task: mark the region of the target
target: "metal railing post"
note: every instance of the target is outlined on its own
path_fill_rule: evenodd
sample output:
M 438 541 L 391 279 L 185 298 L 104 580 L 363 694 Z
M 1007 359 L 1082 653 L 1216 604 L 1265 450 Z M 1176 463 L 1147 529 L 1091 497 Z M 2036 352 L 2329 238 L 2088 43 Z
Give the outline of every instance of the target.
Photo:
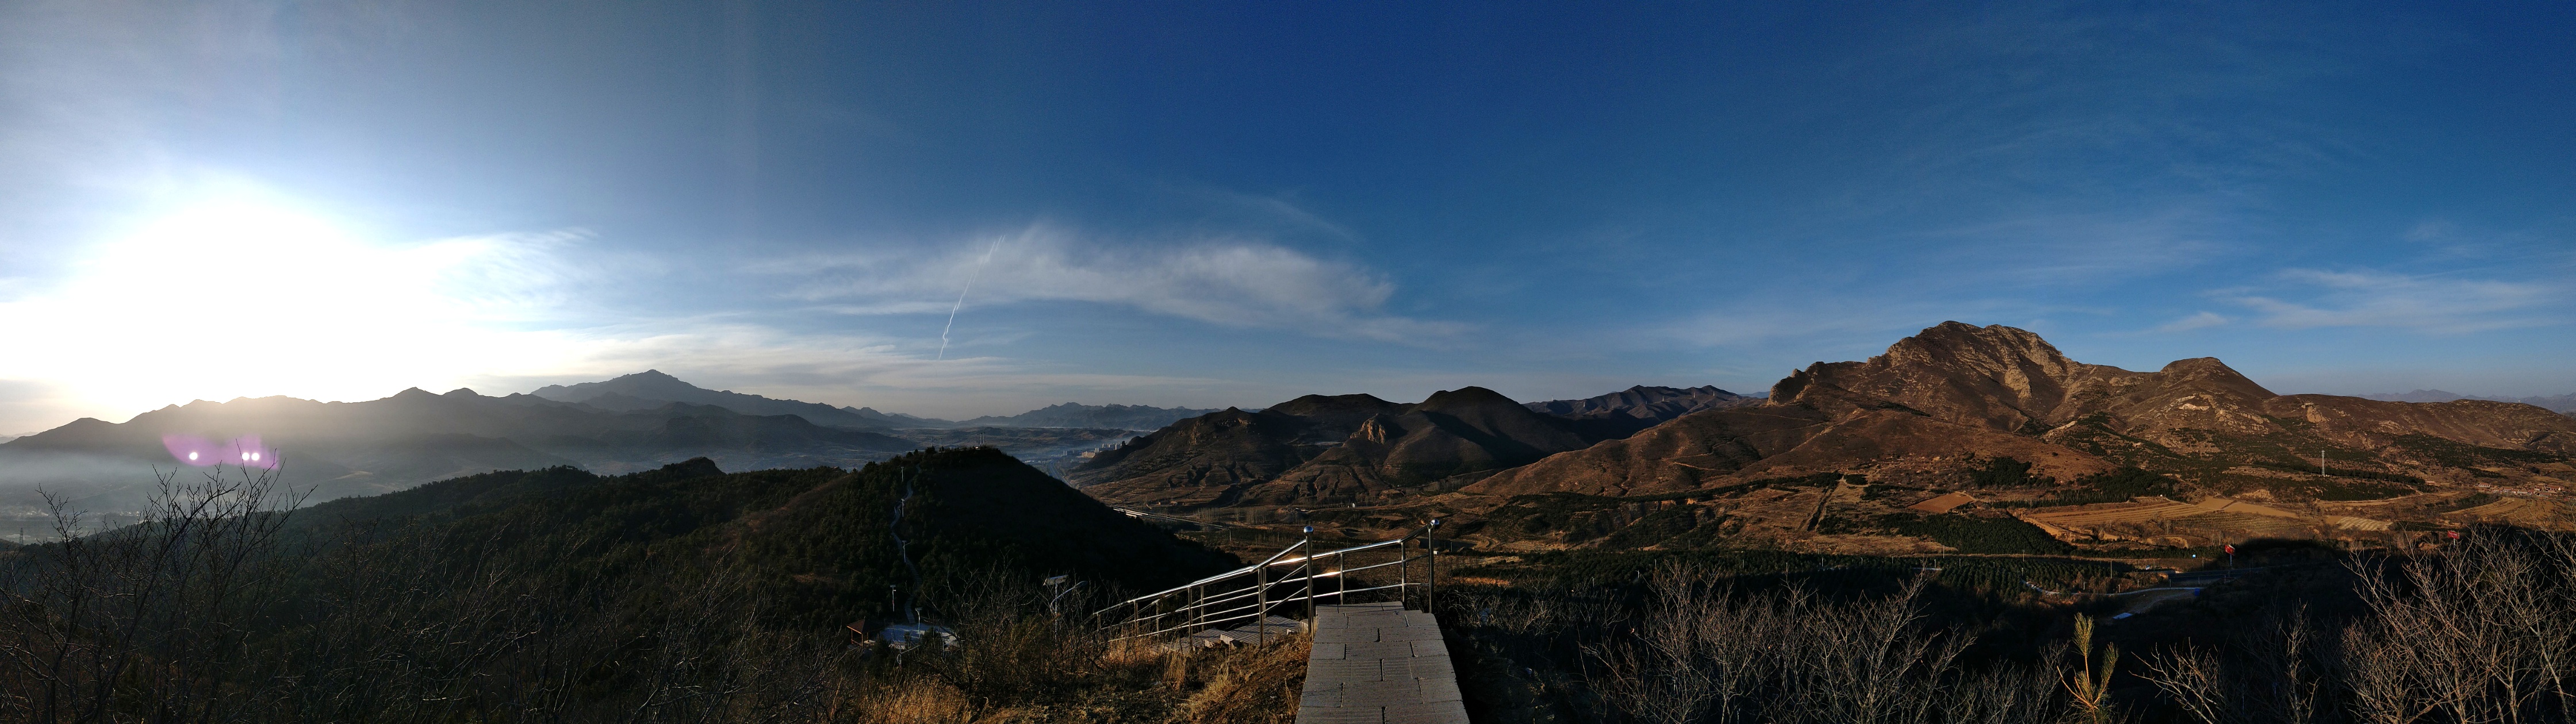
M 1399 582 L 1398 591 L 1400 608 L 1409 609 L 1409 552 L 1408 545 L 1410 536 L 1409 534 L 1398 540 L 1397 557 L 1396 565 L 1399 573 Z
M 1346 605 L 1350 603 L 1347 597 L 1347 590 L 1349 570 L 1346 553 L 1342 551 L 1336 551 L 1336 571 L 1333 579 L 1336 584 L 1335 603 Z
M 1309 525 L 1303 527 L 1304 537 L 1301 544 L 1301 568 L 1304 572 L 1305 618 L 1311 623 L 1315 617 L 1315 606 L 1313 600 L 1314 589 L 1313 578 L 1315 563 L 1312 552 L 1312 539 L 1313 527 Z
M 1256 590 L 1255 595 L 1256 601 L 1255 612 L 1257 645 L 1266 645 L 1267 641 L 1266 635 L 1267 607 L 1266 589 L 1267 589 L 1266 565 L 1255 568 Z

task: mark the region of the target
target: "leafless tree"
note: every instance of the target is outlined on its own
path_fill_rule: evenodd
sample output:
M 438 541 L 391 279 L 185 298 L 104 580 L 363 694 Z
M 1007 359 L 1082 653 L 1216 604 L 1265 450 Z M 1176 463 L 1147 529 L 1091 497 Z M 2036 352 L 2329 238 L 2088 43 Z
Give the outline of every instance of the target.
M 2359 714 L 2368 721 L 2395 723 L 2428 720 L 2462 723 L 2565 721 L 2575 713 L 2568 691 L 2571 657 L 2576 655 L 2576 552 L 2565 535 L 2482 528 L 2436 552 L 2405 557 L 2384 569 L 2356 562 L 2360 595 L 2371 612 L 2343 635 L 2347 677 Z
M 185 480 L 177 473 L 162 473 L 139 524 L 84 536 L 84 514 L 59 497 L 46 496 L 55 518 L 56 543 L 29 547 L 0 583 L 0 656 L 11 669 L 0 677 L 0 708 L 28 722 L 105 721 L 121 711 L 150 711 L 155 719 L 234 722 L 246 716 L 229 692 L 267 689 L 275 684 L 246 677 L 249 639 L 288 569 L 278 555 L 288 515 L 300 498 L 277 487 L 274 470 L 216 468 L 198 480 Z

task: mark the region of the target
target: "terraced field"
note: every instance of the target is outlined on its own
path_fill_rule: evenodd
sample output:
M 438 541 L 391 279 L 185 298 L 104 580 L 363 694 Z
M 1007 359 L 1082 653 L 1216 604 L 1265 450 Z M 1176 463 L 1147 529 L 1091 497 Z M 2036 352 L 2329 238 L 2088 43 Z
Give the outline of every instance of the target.
M 2212 513 L 2218 512 L 2242 514 L 2289 519 L 2295 519 L 2305 517 L 2296 513 L 2254 504 L 2222 498 L 2213 498 L 2195 503 L 2192 505 Z
M 2301 536 L 2309 532 L 2310 527 L 2299 520 L 2245 512 L 2208 512 L 2188 519 L 2187 524 L 2198 527 L 2210 528 L 2273 536 Z
M 2522 526 L 2565 528 L 2571 519 L 2568 505 L 2557 501 L 2531 498 L 2507 497 L 2490 503 L 2456 511 L 2452 515 L 2478 520 L 2501 522 Z
M 1792 529 L 1803 529 L 1814 516 L 1827 491 L 1811 490 L 1786 491 L 1767 488 L 1748 495 L 1735 504 L 1735 513 L 1748 519 L 1751 525 Z
M 1951 492 L 1934 497 L 1907 507 L 1906 509 L 1936 514 L 1948 512 L 1960 506 L 1973 502 L 1977 502 L 1975 498 L 1965 493 L 1957 492 Z
M 2121 523 L 2134 523 L 2177 519 L 2210 513 L 2209 509 L 2195 505 L 2177 502 L 2159 497 L 2149 502 L 2116 503 L 2075 506 L 2030 513 L 2019 516 L 2027 520 L 2058 526 L 2096 526 Z

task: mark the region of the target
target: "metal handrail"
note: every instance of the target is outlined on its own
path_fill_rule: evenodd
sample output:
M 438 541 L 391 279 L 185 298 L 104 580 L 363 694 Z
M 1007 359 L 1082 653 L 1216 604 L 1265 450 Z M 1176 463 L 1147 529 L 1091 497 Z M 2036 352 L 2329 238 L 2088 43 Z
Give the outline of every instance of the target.
M 1204 577 L 1181 585 L 1116 603 L 1093 614 L 1095 619 L 1108 619 L 1123 608 L 1132 612 L 1115 620 L 1102 620 L 1101 629 L 1148 630 L 1117 637 L 1121 640 L 1196 630 L 1224 628 L 1241 620 L 1266 621 L 1273 610 L 1284 605 L 1293 611 L 1301 603 L 1310 617 L 1317 600 L 1344 602 L 1357 595 L 1392 590 L 1399 592 L 1398 601 L 1405 601 L 1404 591 L 1422 587 L 1427 605 L 1436 573 L 1421 582 L 1413 581 L 1409 569 L 1416 558 L 1437 559 L 1431 536 L 1437 523 L 1393 539 L 1318 552 L 1311 537 L 1289 545 L 1257 563 Z M 1397 567 L 1397 583 L 1352 589 L 1346 587 L 1355 574 L 1392 566 Z M 1356 566 L 1346 565 L 1350 555 L 1390 547 L 1395 547 L 1393 560 Z M 1409 543 L 1418 536 L 1426 540 L 1418 555 Z M 1328 579 L 1331 590 L 1319 590 L 1317 586 Z

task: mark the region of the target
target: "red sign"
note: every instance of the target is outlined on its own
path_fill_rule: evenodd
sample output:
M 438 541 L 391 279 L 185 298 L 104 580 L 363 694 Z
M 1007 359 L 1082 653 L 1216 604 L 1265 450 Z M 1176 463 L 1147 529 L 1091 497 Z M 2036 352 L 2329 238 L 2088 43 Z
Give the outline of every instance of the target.
M 2235 552 L 2235 547 L 2231 544 L 2223 545 L 2224 552 L 2231 555 Z
M 2445 531 L 2447 537 L 2453 540 L 2457 540 L 2461 538 L 2461 534 L 2456 531 Z

